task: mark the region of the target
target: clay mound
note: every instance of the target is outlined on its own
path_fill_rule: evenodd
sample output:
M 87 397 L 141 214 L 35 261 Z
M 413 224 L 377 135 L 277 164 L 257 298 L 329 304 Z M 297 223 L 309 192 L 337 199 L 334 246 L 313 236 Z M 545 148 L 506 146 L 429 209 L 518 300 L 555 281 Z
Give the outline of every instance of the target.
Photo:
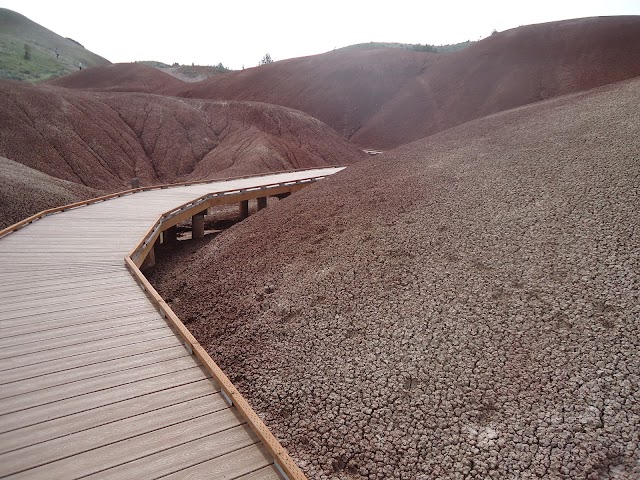
M 483 116 L 556 96 L 589 89 L 640 75 L 640 16 L 579 19 L 521 27 L 493 35 L 459 52 L 443 54 L 416 53 L 397 49 L 375 50 L 346 50 L 278 62 L 265 66 L 222 75 L 169 93 L 190 97 L 261 101 L 299 109 L 325 122 L 339 133 L 362 147 L 386 150 Z
M 640 121 L 637 110 L 640 79 L 561 98 L 474 121 L 354 165 L 227 230 L 194 257 L 176 255 L 175 262 L 155 274 L 159 290 L 265 420 L 311 478 L 615 478 L 640 478 L 640 376 L 639 225 Z
M 100 91 L 127 92 L 160 93 L 169 90 L 181 89 L 186 83 L 154 67 L 138 63 L 121 63 L 84 69 L 48 82 L 48 84 L 67 88 Z
M 106 190 L 121 189 L 127 186 L 132 178 L 137 176 L 144 185 L 216 178 L 291 169 L 353 163 L 367 156 L 319 121 L 300 112 L 276 106 L 254 103 L 193 101 L 138 93 L 103 93 L 76 91 L 51 87 L 39 87 L 0 81 L 0 154 L 55 177 Z
M 325 122 L 346 138 L 350 137 L 365 121 L 381 108 L 411 79 L 415 78 L 434 58 L 436 54 L 405 51 L 397 49 L 377 50 L 347 50 L 330 52 L 325 54 L 286 60 L 258 67 L 216 76 L 199 83 L 187 85 L 180 89 L 168 93 L 198 98 L 257 101 L 281 105 L 303 111 Z
M 350 139 L 355 143 L 373 148 L 387 149 L 409 142 L 483 116 L 553 97 L 590 89 L 640 75 L 640 16 L 590 18 L 549 23 L 522 27 L 495 34 L 459 52 L 441 56 L 438 63 L 426 70 L 400 92 Z
M 75 183 L 62 180 L 47 175 L 8 159 L 0 157 L 0 229 L 5 228 L 23 219 L 43 210 L 72 203 L 83 200 L 100 196 L 101 192 Z

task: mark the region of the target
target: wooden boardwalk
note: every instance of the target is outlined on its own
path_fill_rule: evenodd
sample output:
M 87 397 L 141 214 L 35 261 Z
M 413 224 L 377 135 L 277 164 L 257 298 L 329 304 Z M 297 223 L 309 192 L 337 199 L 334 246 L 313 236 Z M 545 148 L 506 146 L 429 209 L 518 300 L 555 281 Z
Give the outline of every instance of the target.
M 278 182 L 290 182 L 332 174 L 340 169 L 319 169 L 140 192 L 47 216 L 0 239 L 0 477 L 23 478 L 220 478 L 265 479 L 280 478 L 270 451 L 242 412 L 227 403 L 216 378 L 187 348 L 125 265 L 124 258 L 142 239 L 161 214 L 204 195 L 222 191 L 250 189 Z

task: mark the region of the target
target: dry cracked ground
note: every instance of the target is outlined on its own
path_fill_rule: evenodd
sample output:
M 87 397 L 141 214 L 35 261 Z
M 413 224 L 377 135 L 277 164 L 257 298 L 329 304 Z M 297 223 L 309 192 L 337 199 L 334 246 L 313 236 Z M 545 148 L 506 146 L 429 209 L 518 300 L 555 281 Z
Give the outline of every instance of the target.
M 474 121 L 362 162 L 247 219 L 197 250 L 180 250 L 150 273 L 161 293 L 244 394 L 310 478 L 495 479 L 640 479 L 640 241 L 639 237 L 640 121 L 637 110 L 640 79 L 577 95 L 565 97 Z

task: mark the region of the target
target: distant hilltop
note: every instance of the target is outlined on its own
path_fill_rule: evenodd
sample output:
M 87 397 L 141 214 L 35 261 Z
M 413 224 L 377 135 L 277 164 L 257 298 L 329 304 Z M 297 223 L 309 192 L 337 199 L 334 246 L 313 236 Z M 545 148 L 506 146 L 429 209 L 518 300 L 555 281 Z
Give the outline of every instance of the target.
M 37 82 L 59 77 L 86 67 L 111 64 L 108 60 L 84 48 L 81 43 L 73 39 L 63 37 L 32 21 L 23 15 L 8 9 L 0 8 L 0 78 L 22 81 Z

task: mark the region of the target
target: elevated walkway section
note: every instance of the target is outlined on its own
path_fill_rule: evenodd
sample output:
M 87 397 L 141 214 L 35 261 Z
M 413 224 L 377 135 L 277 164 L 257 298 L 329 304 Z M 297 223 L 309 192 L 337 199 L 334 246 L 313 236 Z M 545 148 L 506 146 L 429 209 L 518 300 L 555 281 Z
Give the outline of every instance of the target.
M 195 236 L 206 209 L 218 204 L 246 202 L 254 197 L 262 207 L 267 196 L 284 196 L 341 169 L 327 168 L 140 191 L 48 212 L 1 232 L 0 247 L 0 478 L 206 478 L 247 479 L 304 478 L 300 470 L 217 366 L 137 269 L 151 259 L 155 243 L 167 237 L 176 224 L 191 217 Z

